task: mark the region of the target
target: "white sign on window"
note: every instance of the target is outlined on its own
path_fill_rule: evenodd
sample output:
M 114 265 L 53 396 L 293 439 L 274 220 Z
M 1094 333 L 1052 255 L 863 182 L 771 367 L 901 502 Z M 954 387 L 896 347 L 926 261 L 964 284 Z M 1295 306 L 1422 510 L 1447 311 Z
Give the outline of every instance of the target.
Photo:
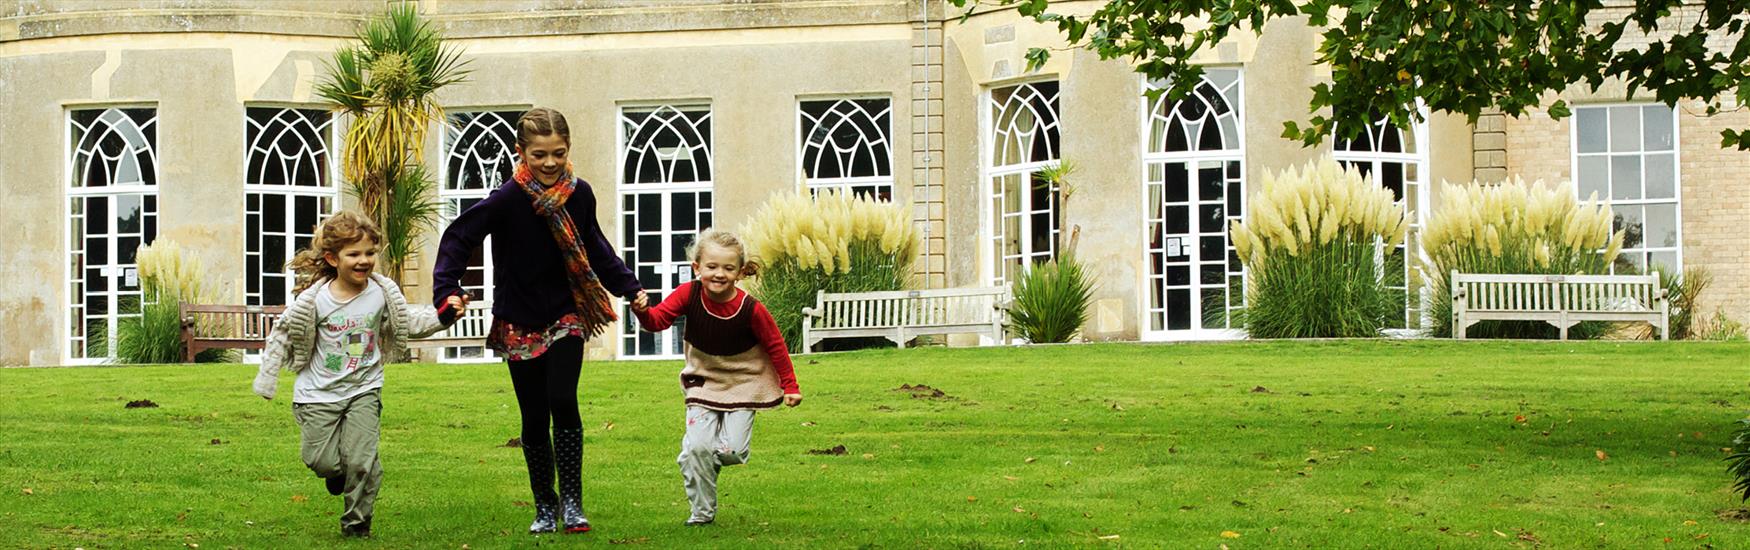
M 1181 238 L 1175 237 L 1167 239 L 1167 257 L 1176 257 L 1181 255 Z

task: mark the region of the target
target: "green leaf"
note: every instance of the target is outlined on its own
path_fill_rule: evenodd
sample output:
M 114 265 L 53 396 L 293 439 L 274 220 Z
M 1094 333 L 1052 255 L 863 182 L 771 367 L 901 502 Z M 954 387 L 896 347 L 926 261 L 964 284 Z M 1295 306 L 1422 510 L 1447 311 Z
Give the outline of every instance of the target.
M 1024 72 L 1030 73 L 1042 68 L 1051 56 L 1051 52 L 1043 48 L 1031 48 L 1025 53 L 1026 64 Z
M 1547 111 L 1550 117 L 1557 120 L 1569 117 L 1572 113 L 1564 100 L 1558 100 L 1550 106 Z

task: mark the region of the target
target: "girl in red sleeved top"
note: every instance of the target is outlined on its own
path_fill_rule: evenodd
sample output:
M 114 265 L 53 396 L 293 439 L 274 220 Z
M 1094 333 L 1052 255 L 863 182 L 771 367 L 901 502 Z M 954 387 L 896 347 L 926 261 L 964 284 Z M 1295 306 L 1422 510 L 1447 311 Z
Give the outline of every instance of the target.
M 780 403 L 794 407 L 802 400 L 784 340 L 774 320 L 764 306 L 736 286 L 738 280 L 753 273 L 740 240 L 731 233 L 712 228 L 700 233 L 689 251 L 696 280 L 680 285 L 655 307 L 649 307 L 647 298 L 641 291 L 631 307 L 644 331 L 656 332 L 670 328 L 678 317 L 687 317 L 682 339 L 686 342 L 685 365 L 679 376 L 686 403 L 686 429 L 678 462 L 692 511 L 686 525 L 697 526 L 713 523 L 717 507 L 717 475 L 722 466 L 744 464 L 749 457 L 751 433 L 755 410 L 776 408 Z

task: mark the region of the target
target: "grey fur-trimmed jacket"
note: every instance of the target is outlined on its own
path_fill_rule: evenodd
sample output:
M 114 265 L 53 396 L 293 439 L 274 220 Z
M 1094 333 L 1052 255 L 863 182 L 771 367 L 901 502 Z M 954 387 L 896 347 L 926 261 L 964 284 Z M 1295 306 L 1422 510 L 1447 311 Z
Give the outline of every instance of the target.
M 316 347 L 316 293 L 325 289 L 330 279 L 321 279 L 300 293 L 279 318 L 265 344 L 259 369 L 253 385 L 254 393 L 270 400 L 276 395 L 279 371 L 286 368 L 296 373 L 308 367 Z M 399 287 L 387 277 L 372 272 L 370 281 L 383 289 L 385 298 L 384 324 L 379 328 L 378 341 L 385 363 L 405 360 L 407 347 L 404 338 L 420 338 L 445 329 L 435 310 L 429 306 L 409 304 Z

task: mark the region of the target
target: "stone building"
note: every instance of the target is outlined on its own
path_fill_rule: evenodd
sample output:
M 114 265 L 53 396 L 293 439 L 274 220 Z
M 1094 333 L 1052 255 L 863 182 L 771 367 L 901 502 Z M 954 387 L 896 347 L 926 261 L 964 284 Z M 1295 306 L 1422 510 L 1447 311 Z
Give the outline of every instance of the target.
M 1052 257 L 1073 232 L 1099 286 L 1086 336 L 1092 339 L 1172 340 L 1238 337 L 1227 321 L 1243 280 L 1224 231 L 1261 175 L 1330 154 L 1363 167 L 1404 198 L 1414 224 L 1438 201 L 1434 183 L 1508 176 L 1562 180 L 1579 172 L 1581 189 L 1604 189 L 1646 237 L 1630 251 L 1637 260 L 1710 267 L 1718 279 L 1704 299 L 1740 320 L 1750 316 L 1746 221 L 1750 155 L 1718 149 L 1718 128 L 1750 126 L 1743 112 L 1711 119 L 1626 97 L 1621 89 L 1565 95 L 1578 114 L 1571 119 L 1433 116 L 1413 129 L 1377 124 L 1362 139 L 1307 148 L 1279 137 L 1282 121 L 1303 116 L 1312 85 L 1329 76 L 1311 63 L 1318 34 L 1301 20 L 1274 21 L 1261 36 L 1239 33 L 1206 53 L 1207 79 L 1182 103 L 1147 102 L 1148 83 L 1121 61 L 1104 61 L 1087 51 L 1061 52 L 1039 71 L 1024 71 L 1028 48 L 1063 46 L 1057 32 L 1000 9 L 966 18 L 937 0 L 734 1 L 730 0 L 423 0 L 415 3 L 469 60 L 470 78 L 439 95 L 449 120 L 429 137 L 425 154 L 450 215 L 479 199 L 509 174 L 511 122 L 530 105 L 554 107 L 569 117 L 577 173 L 595 186 L 603 228 L 650 289 L 667 289 L 690 277 L 679 250 L 701 226 L 741 224 L 769 194 L 819 187 L 868 192 L 906 206 L 924 237 L 917 280 L 930 288 L 1004 284 L 1031 261 Z M 290 282 L 281 266 L 323 215 L 347 204 L 335 164 L 340 126 L 312 93 L 330 56 L 385 0 L 4 0 L 0 2 L 0 322 L 0 364 L 78 364 L 109 358 L 113 331 L 138 289 L 132 250 L 158 237 L 173 238 L 208 268 L 211 287 L 230 303 L 284 303 Z M 624 325 L 589 348 L 591 358 L 674 357 L 675 335 L 642 335 Z M 1067 159 L 1079 166 L 1071 193 L 1040 183 L 1039 171 Z M 411 296 L 427 295 L 433 236 L 404 279 Z M 488 300 L 493 268 L 481 257 L 466 283 Z M 1414 287 L 1414 265 L 1394 264 L 1393 283 Z M 1400 327 L 1421 325 L 1420 303 L 1411 299 Z M 450 349 L 437 359 L 469 359 L 480 350 Z M 1054 9 L 1092 11 L 1094 2 L 1063 2 Z

